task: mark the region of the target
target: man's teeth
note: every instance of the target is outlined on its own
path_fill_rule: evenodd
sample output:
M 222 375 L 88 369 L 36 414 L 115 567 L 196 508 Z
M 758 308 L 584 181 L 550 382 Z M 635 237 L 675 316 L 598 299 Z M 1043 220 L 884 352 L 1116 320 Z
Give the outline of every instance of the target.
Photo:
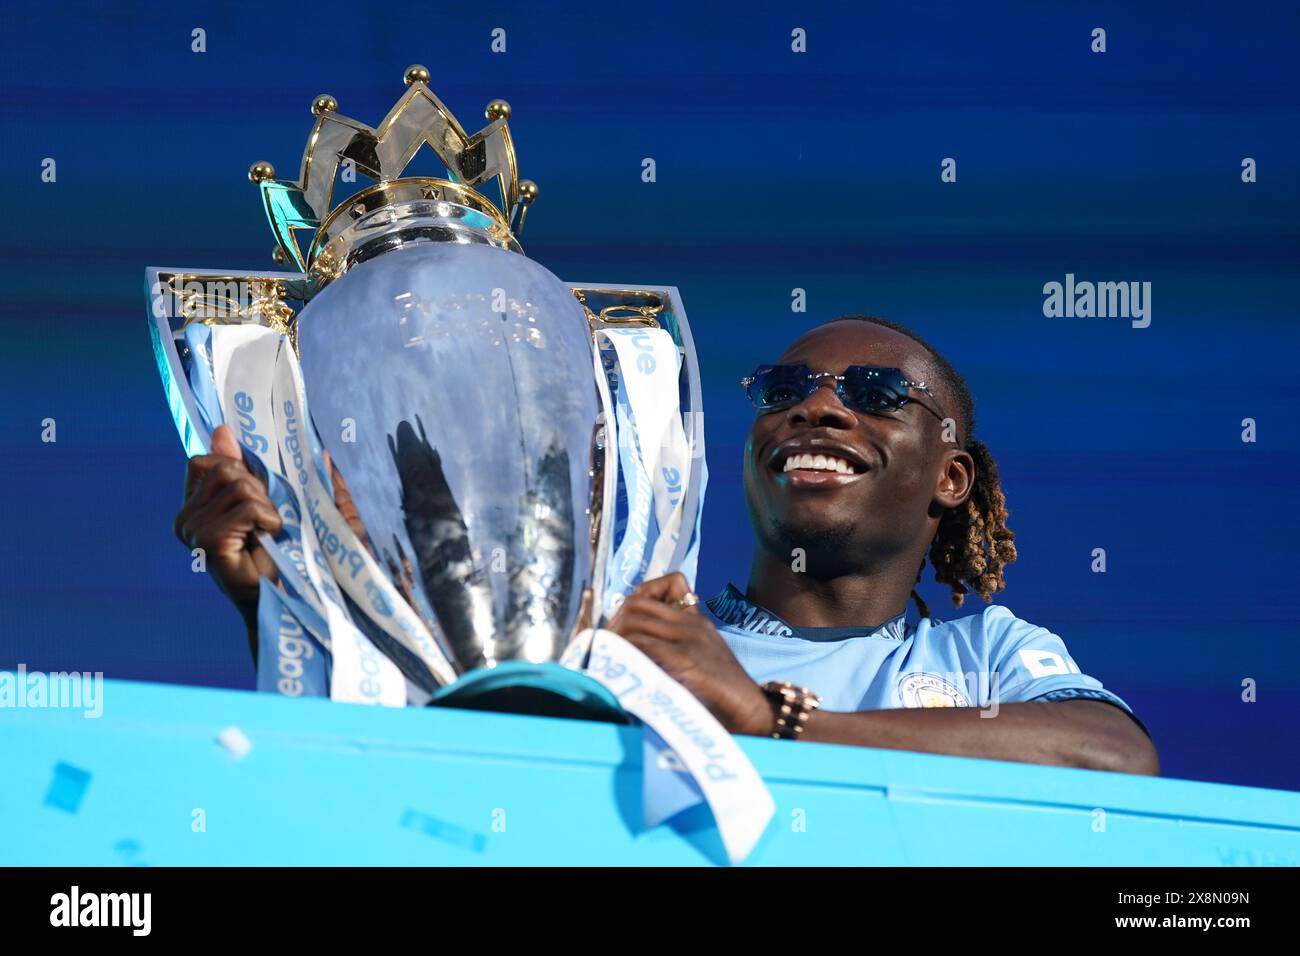
M 787 472 L 796 469 L 822 470 L 848 474 L 856 473 L 854 467 L 845 460 L 837 457 L 819 454 L 792 454 L 786 460 L 782 471 Z

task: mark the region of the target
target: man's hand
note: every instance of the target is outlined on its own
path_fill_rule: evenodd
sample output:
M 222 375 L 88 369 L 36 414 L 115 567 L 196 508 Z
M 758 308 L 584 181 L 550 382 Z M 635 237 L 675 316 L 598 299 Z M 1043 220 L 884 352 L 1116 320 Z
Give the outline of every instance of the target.
M 273 560 L 257 542 L 256 534 L 260 529 L 274 535 L 281 529 L 282 519 L 272 503 L 263 484 L 245 465 L 240 449 L 229 426 L 222 425 L 213 431 L 211 454 L 190 458 L 186 470 L 184 502 L 174 521 L 175 534 L 188 548 L 203 548 L 208 572 L 240 611 L 251 633 L 255 633 L 260 577 L 266 577 L 275 583 L 279 578 Z
M 731 733 L 767 736 L 773 726 L 773 713 L 767 697 L 745 671 L 710 621 L 694 606 L 679 608 L 673 605 L 691 590 L 680 571 L 642 583 L 624 602 L 606 627 L 623 637 L 653 660 L 671 676 L 690 690 Z

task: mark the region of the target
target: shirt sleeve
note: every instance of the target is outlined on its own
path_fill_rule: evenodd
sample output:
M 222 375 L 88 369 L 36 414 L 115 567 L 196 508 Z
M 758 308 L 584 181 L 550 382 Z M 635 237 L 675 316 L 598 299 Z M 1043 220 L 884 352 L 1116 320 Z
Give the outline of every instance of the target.
M 1050 631 L 1017 618 L 1004 608 L 993 606 L 986 610 L 986 627 L 993 623 L 994 641 L 990 657 L 997 682 L 997 698 L 1003 703 L 1081 699 L 1099 700 L 1120 708 L 1150 737 L 1150 732 L 1125 701 L 1103 687 L 1100 681 L 1084 673 L 1072 657 L 1062 638 Z

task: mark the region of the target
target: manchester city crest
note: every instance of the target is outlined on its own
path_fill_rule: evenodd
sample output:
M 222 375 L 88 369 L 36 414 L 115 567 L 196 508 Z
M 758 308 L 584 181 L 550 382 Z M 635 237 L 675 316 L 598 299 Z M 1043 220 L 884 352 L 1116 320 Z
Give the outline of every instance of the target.
M 965 693 L 958 686 L 939 676 L 921 672 L 914 672 L 900 676 L 898 687 L 898 694 L 902 706 L 908 708 L 951 707 L 972 706 Z

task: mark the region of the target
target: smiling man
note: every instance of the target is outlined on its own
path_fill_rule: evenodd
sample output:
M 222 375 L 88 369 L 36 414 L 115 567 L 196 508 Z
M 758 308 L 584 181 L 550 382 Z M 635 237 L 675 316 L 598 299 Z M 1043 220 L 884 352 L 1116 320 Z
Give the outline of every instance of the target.
M 649 581 L 628 598 L 609 625 L 685 684 L 731 732 L 1158 775 L 1158 757 L 1147 732 L 1126 703 L 1081 671 L 1058 636 L 995 605 L 953 621 L 939 622 L 913 589 L 929 555 L 937 581 L 950 587 L 956 607 L 972 591 L 987 601 L 1004 586 L 1003 567 L 1017 557 L 997 470 L 988 448 L 973 437 L 974 407 L 963 379 L 935 350 L 902 326 L 871 317 L 849 316 L 815 328 L 795 341 L 774 365 L 761 366 L 743 381 L 757 412 L 745 449 L 744 488 L 757 545 L 745 591 L 731 585 L 705 605 L 705 614 L 680 573 Z M 917 601 L 919 624 L 905 618 L 909 595 Z

